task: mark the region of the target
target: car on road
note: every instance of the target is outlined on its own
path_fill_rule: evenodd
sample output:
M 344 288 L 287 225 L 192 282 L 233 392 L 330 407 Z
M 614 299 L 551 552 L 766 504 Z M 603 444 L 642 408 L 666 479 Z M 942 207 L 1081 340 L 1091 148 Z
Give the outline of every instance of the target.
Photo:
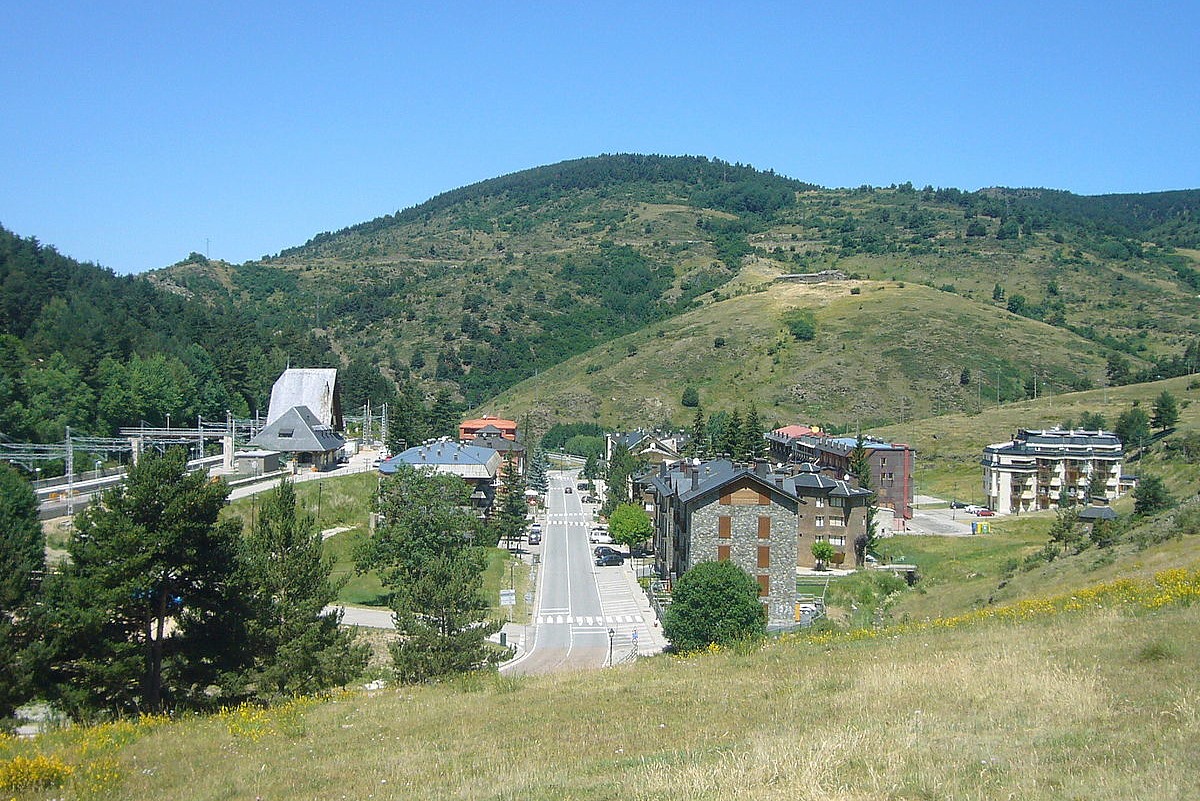
M 616 566 L 623 565 L 625 560 L 624 555 L 615 552 L 596 557 L 595 562 L 595 566 Z
M 568 486 L 564 489 L 565 494 L 573 494 L 574 491 L 572 487 Z

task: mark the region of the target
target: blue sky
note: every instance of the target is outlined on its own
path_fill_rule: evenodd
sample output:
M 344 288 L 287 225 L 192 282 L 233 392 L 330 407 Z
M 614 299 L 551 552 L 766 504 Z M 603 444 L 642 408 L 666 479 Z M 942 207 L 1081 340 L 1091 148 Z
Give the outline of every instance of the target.
M 393 3 L 10 3 L 0 33 L 0 225 L 78 258 L 130 273 L 165 266 L 195 250 L 238 263 L 305 242 L 310 237 L 413 205 L 443 191 L 524 168 L 605 152 L 707 154 L 827 186 L 886 185 L 906 181 L 971 190 L 987 186 L 1045 186 L 1089 194 L 1200 187 L 1200 3 L 562 3 Z

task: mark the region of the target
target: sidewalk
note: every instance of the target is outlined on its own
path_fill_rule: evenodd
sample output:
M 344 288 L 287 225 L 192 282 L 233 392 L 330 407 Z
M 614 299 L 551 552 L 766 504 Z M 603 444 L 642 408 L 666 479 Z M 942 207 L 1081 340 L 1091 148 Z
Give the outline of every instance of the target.
M 622 566 L 622 573 L 629 584 L 631 594 L 637 599 L 640 613 L 645 626 L 645 633 L 640 636 L 637 649 L 639 656 L 649 656 L 661 653 L 667 648 L 668 643 L 662 631 L 661 625 L 646 593 L 639 584 L 633 568 L 634 560 L 629 558 Z

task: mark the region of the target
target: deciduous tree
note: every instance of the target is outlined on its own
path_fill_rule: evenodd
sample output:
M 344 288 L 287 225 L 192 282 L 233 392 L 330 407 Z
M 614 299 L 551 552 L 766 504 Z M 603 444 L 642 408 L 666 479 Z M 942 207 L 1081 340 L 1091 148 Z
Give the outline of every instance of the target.
M 674 586 L 671 604 L 664 615 L 663 632 L 674 648 L 684 652 L 702 649 L 714 643 L 723 645 L 746 639 L 761 637 L 765 631 L 766 611 L 758 598 L 759 586 L 755 579 L 731 561 L 701 562 L 681 576 Z

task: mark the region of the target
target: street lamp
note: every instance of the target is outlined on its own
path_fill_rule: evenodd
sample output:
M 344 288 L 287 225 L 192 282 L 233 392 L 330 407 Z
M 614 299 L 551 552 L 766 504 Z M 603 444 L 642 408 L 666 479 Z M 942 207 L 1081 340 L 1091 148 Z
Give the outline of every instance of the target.
M 615 633 L 614 629 L 610 628 L 607 631 L 609 644 L 608 651 L 608 666 L 611 667 L 613 663 L 613 641 Z

